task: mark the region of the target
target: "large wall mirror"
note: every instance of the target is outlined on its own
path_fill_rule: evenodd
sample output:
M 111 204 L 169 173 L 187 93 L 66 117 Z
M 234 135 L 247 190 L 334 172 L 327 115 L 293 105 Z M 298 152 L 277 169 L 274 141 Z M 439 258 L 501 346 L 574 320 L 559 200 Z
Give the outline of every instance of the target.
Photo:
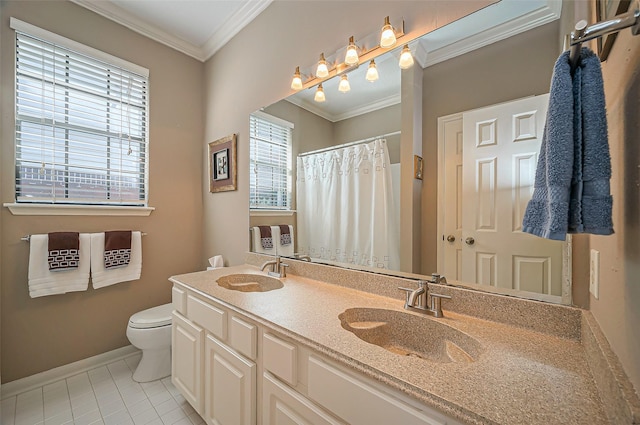
M 570 242 L 545 241 L 518 231 L 523 207 L 533 191 L 533 178 L 545 116 L 546 100 L 553 65 L 561 49 L 559 29 L 560 3 L 552 0 L 502 1 L 410 42 L 416 64 L 405 72 L 397 66 L 402 45 L 374 59 L 379 77 L 373 82 L 366 80 L 367 64 L 323 83 L 325 102 L 314 101 L 317 88 L 305 89 L 256 112 L 251 120 L 268 120 L 289 131 L 292 146 L 287 156 L 291 170 L 282 180 L 290 179 L 290 212 L 255 207 L 250 213 L 251 251 L 292 257 L 397 275 L 427 275 L 436 271 L 452 282 L 472 288 L 570 304 Z M 403 212 L 409 209 L 420 212 L 420 224 L 407 235 Z M 463 159 L 462 151 L 470 155 L 481 142 L 495 145 L 491 153 L 474 153 L 475 157 Z M 512 152 L 501 144 L 504 139 L 518 139 L 519 152 Z M 404 98 L 414 85 L 420 93 L 409 93 L 415 107 L 415 95 L 423 104 L 413 109 Z M 406 133 L 414 135 L 419 127 L 422 149 L 416 149 Z M 402 256 L 413 247 L 419 246 L 417 261 L 408 261 Z M 343 78 L 349 82 L 350 90 L 342 93 L 338 88 Z M 262 246 L 263 237 L 272 236 L 273 248 Z M 501 235 L 490 236 L 497 223 L 501 224 Z M 514 109 L 505 111 L 498 106 L 512 103 Z M 419 198 L 406 196 L 418 187 Z M 252 180 L 259 165 L 253 164 L 250 171 Z M 418 177 L 416 168 L 421 158 L 422 173 Z M 264 135 L 275 131 L 263 126 Z

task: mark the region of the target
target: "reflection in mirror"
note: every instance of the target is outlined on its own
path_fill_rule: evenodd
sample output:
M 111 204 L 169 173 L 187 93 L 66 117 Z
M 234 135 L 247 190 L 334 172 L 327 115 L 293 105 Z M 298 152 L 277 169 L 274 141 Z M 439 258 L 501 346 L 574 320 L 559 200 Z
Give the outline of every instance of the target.
M 365 81 L 366 66 L 362 65 L 348 74 L 351 91 L 344 93 L 338 91 L 339 77 L 323 82 L 327 102 L 313 102 L 314 89 L 304 90 L 265 108 L 260 112 L 292 124 L 291 204 L 296 213 L 272 215 L 268 212 L 251 210 L 251 226 L 291 224 L 294 253 L 310 257 L 314 261 L 402 275 L 418 270 L 423 276 L 440 271 L 451 282 L 473 288 L 556 302 L 570 303 L 569 258 L 567 244 L 557 242 L 518 254 L 509 247 L 535 245 L 540 239 L 520 233 L 518 211 L 524 207 L 531 193 L 538 148 L 532 140 L 537 139 L 544 125 L 544 111 L 540 108 L 531 119 L 532 108 L 517 112 L 521 120 L 502 117 L 497 122 L 509 121 L 518 125 L 521 151 L 512 155 L 499 146 L 492 154 L 466 160 L 474 166 L 462 167 L 463 134 L 471 140 L 478 135 L 482 141 L 506 130 L 488 124 L 495 118 L 467 116 L 467 112 L 547 92 L 553 64 L 559 52 L 557 15 L 539 6 L 554 4 L 542 0 L 535 2 L 501 2 L 426 35 L 410 44 L 416 58 L 414 69 L 400 72 L 398 61 L 401 47 L 376 58 L 380 79 L 373 83 Z M 405 185 L 415 185 L 413 181 L 401 180 L 400 176 L 412 175 L 413 161 L 405 163 L 400 158 L 413 158 L 413 154 L 401 156 L 401 147 L 407 149 L 401 134 L 407 124 L 421 127 L 424 170 L 421 193 L 422 199 L 421 228 L 411 234 L 421 247 L 420 264 L 404 271 L 400 265 L 400 245 L 413 242 L 399 239 L 400 211 L 407 207 L 400 193 Z M 385 200 L 378 206 L 357 204 L 356 197 L 336 186 L 363 163 L 368 178 L 382 183 L 367 194 L 369 198 L 381 197 Z M 422 110 L 413 121 L 402 115 L 412 112 L 401 103 L 401 79 L 417 70 L 421 73 Z M 509 38 L 467 46 L 471 37 L 489 33 L 505 22 L 530 22 L 544 9 L 549 17 L 539 20 L 540 28 L 512 30 Z M 497 220 L 518 238 L 516 242 L 490 242 L 491 227 Z M 445 151 L 445 147 L 459 151 L 461 164 L 456 165 Z M 518 174 L 503 174 L 506 169 L 513 171 L 514 163 L 510 155 L 520 159 Z M 367 251 L 355 247 L 360 234 L 365 235 Z M 476 172 L 476 164 L 485 164 L 487 157 L 508 159 L 497 160 Z M 319 192 L 309 188 L 320 186 L 324 176 L 329 187 Z M 499 195 L 511 200 L 509 205 L 496 203 Z M 253 230 L 252 250 L 260 252 Z M 378 168 L 387 171 L 389 176 L 374 173 Z M 387 221 L 376 221 L 379 217 L 372 213 L 379 213 Z M 445 137 L 452 138 L 453 144 L 444 143 Z M 278 244 L 274 242 L 273 254 L 279 251 Z M 472 189 L 479 185 L 485 192 Z

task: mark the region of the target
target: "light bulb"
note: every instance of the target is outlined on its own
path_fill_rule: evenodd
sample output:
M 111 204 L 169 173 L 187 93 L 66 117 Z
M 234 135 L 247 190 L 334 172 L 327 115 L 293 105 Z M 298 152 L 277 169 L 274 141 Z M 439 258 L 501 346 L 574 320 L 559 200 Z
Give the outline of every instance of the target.
M 354 65 L 358 63 L 359 59 L 356 45 L 355 45 L 353 36 L 351 36 L 349 40 L 349 44 L 345 55 L 345 61 L 344 59 L 345 64 L 350 65 Z
M 396 44 L 396 39 L 395 34 L 393 28 L 390 23 L 388 15 L 385 19 L 384 27 L 383 25 L 382 30 L 380 41 L 380 47 L 387 48 L 391 47 Z
M 366 80 L 370 82 L 374 82 L 374 81 L 378 80 L 379 76 L 376 66 L 375 61 L 371 60 L 369 67 L 366 73 Z
M 399 67 L 402 69 L 407 69 L 414 65 L 414 60 L 410 50 L 408 44 L 405 44 L 402 50 L 399 61 Z
M 328 77 L 329 73 L 325 58 L 323 53 L 321 53 L 319 61 L 317 66 L 316 73 L 316 77 L 321 78 Z
M 344 75 L 342 75 L 341 78 L 338 88 L 339 91 L 345 93 L 349 91 L 350 91 L 350 85 L 346 74 Z
M 315 94 L 314 99 L 317 102 L 325 102 L 326 99 L 325 96 L 322 84 L 319 84 L 317 90 Z
M 296 67 L 296 68 L 291 84 L 291 88 L 295 90 L 301 90 L 303 87 L 299 67 Z

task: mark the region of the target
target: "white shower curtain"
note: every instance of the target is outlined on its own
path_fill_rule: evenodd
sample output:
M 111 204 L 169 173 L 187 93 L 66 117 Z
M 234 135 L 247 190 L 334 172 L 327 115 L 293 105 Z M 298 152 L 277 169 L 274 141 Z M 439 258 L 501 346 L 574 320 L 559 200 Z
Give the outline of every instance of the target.
M 373 141 L 297 158 L 298 247 L 300 252 L 311 257 L 378 268 L 399 269 L 399 242 L 394 219 L 395 213 L 388 148 L 384 138 Z

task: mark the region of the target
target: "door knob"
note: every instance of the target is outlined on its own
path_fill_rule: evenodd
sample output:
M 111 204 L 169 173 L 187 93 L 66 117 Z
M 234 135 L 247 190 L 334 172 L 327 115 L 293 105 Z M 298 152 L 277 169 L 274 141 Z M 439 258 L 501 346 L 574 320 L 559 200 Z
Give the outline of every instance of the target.
M 468 237 L 465 239 L 465 243 L 468 245 L 473 245 L 475 243 L 475 239 L 472 237 Z
M 448 235 L 446 239 L 449 242 L 454 242 L 455 240 L 456 239 L 454 235 Z

